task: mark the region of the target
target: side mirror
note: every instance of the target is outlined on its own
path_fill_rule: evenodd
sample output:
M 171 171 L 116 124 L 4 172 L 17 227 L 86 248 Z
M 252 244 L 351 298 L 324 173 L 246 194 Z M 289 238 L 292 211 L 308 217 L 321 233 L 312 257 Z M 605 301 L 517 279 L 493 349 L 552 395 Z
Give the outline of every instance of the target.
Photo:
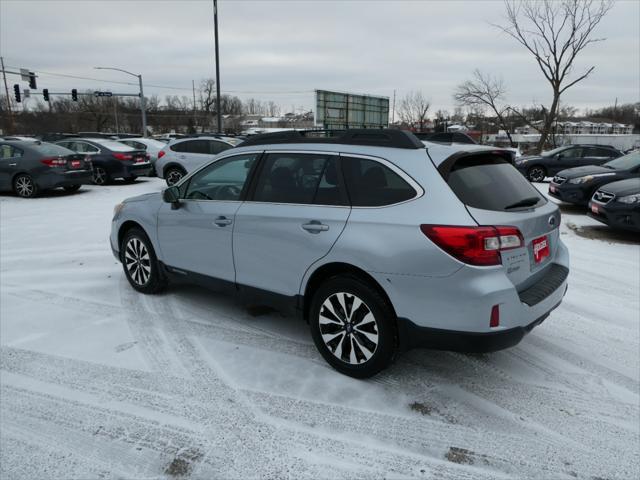
M 163 201 L 167 203 L 172 203 L 172 209 L 176 209 L 179 208 L 179 189 L 175 186 L 171 186 L 163 191 Z

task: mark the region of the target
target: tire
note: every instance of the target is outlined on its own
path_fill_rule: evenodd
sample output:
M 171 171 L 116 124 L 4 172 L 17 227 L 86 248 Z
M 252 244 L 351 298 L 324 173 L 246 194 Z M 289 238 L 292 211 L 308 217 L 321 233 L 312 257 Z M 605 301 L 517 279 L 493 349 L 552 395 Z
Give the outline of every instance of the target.
M 531 182 L 542 182 L 547 175 L 547 172 L 545 168 L 538 165 L 536 165 L 529 168 L 527 172 L 527 179 Z
M 31 198 L 35 197 L 38 193 L 38 188 L 36 184 L 31 176 L 27 174 L 19 174 L 14 178 L 13 183 L 13 190 L 15 194 L 23 198 Z
M 346 275 L 333 277 L 320 286 L 313 296 L 309 320 L 313 341 L 323 357 L 331 366 L 341 373 L 356 378 L 368 378 L 378 373 L 392 363 L 397 349 L 397 324 L 395 314 L 390 304 L 377 290 L 356 276 Z
M 71 186 L 67 186 L 63 187 L 64 190 L 69 193 L 73 193 L 78 191 L 81 187 L 81 185 L 69 185 Z
M 142 293 L 149 294 L 157 293 L 166 287 L 167 282 L 165 277 L 161 270 L 151 242 L 146 234 L 139 228 L 134 227 L 128 230 L 123 237 L 120 247 L 120 256 L 124 271 L 128 281 L 134 289 Z
M 136 181 L 137 177 L 136 176 L 133 176 L 129 177 L 123 178 L 125 184 L 132 184 Z
M 185 176 L 186 172 L 182 168 L 178 167 L 170 167 L 164 172 L 164 177 L 168 186 L 173 186 Z
M 95 185 L 103 186 L 109 183 L 111 179 L 109 175 L 103 167 L 93 166 L 92 171 L 92 180 Z

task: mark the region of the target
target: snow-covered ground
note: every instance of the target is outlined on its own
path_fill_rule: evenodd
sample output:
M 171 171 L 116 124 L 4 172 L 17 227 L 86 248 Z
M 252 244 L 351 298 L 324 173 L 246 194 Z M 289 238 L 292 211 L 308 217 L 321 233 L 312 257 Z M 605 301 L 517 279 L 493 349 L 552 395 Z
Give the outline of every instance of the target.
M 371 380 L 361 381 L 342 376 L 328 367 L 314 348 L 305 323 L 273 314 L 254 317 L 230 298 L 195 287 L 175 287 L 158 296 L 143 296 L 130 288 L 109 249 L 108 238 L 113 205 L 125 197 L 162 188 L 160 179 L 147 179 L 130 186 L 86 187 L 76 195 L 55 194 L 31 200 L 0 195 L 0 309 L 1 329 L 0 478 L 273 478 L 402 478 L 477 479 L 502 478 L 630 479 L 640 477 L 639 351 L 640 248 L 633 235 L 615 235 L 576 208 L 565 207 L 561 233 L 572 254 L 570 286 L 563 304 L 516 348 L 488 355 L 469 355 L 422 350 L 405 353 L 392 368 Z

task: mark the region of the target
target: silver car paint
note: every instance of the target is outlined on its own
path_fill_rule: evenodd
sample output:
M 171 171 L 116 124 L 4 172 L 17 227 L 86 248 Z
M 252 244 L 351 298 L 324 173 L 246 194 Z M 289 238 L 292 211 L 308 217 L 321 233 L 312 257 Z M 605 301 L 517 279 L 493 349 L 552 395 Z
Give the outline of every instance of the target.
M 531 308 L 520 301 L 516 286 L 522 287 L 538 279 L 540 271 L 522 275 L 508 275 L 505 266 L 477 267 L 466 265 L 441 250 L 420 232 L 419 224 L 477 225 L 478 217 L 489 224 L 509 225 L 527 217 L 527 213 L 515 212 L 508 214 L 501 212 L 473 211 L 475 220 L 433 167 L 425 151 L 329 144 L 281 144 L 272 146 L 261 146 L 259 150 L 321 151 L 382 158 L 396 165 L 423 188 L 423 193 L 413 200 L 396 205 L 376 208 L 321 207 L 247 202 L 240 204 L 233 223 L 233 254 L 223 245 L 225 255 L 236 260 L 236 281 L 291 296 L 303 293 L 312 274 L 321 266 L 337 262 L 350 264 L 367 272 L 375 278 L 390 298 L 398 316 L 408 318 L 420 326 L 472 332 L 496 331 L 489 328 L 489 317 L 492 305 L 500 305 L 502 329 L 527 325 L 553 308 L 562 299 L 567 281 L 548 298 Z M 124 220 L 139 221 L 150 236 L 160 260 L 164 261 L 165 245 L 160 246 L 156 230 L 158 210 L 170 215 L 171 209 L 156 196 L 128 201 L 114 220 L 111 238 L 112 247 L 117 251 L 117 233 Z M 553 262 L 569 267 L 568 253 L 555 228 L 551 230 L 551 258 L 545 265 Z M 438 145 L 430 151 L 430 159 L 437 165 L 449 156 L 461 150 L 475 150 L 480 146 Z M 333 221 L 328 231 L 310 234 L 301 229 L 301 222 L 323 216 L 324 221 Z M 204 242 L 184 250 L 195 259 L 219 253 Z M 529 224 L 539 226 L 542 218 L 557 215 L 557 207 L 549 201 Z M 256 147 L 240 147 L 219 155 L 216 160 L 251 151 L 259 151 Z M 525 221 L 523 234 L 528 245 L 536 230 Z M 185 226 L 177 220 L 168 229 L 182 230 Z M 220 213 L 215 206 L 224 202 L 205 201 L 213 206 L 213 215 Z M 185 246 L 171 245 L 172 252 Z M 181 232 L 165 233 L 177 238 Z M 328 208 L 334 216 L 327 218 Z

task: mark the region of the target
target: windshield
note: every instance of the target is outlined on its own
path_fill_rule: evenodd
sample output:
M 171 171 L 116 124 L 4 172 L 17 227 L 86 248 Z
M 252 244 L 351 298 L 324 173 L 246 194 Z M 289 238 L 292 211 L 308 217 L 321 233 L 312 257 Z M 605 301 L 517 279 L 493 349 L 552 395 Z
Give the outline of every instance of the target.
M 569 147 L 564 146 L 563 147 L 559 147 L 549 151 L 543 152 L 540 154 L 543 156 L 552 156 L 563 151 L 564 150 L 568 148 Z
M 135 150 L 131 147 L 121 143 L 113 140 L 99 139 L 90 139 L 94 142 L 107 148 L 112 151 L 118 151 L 127 152 Z
M 640 165 L 640 150 L 615 159 L 604 164 L 605 167 L 614 169 L 619 170 L 625 170 L 633 168 Z

